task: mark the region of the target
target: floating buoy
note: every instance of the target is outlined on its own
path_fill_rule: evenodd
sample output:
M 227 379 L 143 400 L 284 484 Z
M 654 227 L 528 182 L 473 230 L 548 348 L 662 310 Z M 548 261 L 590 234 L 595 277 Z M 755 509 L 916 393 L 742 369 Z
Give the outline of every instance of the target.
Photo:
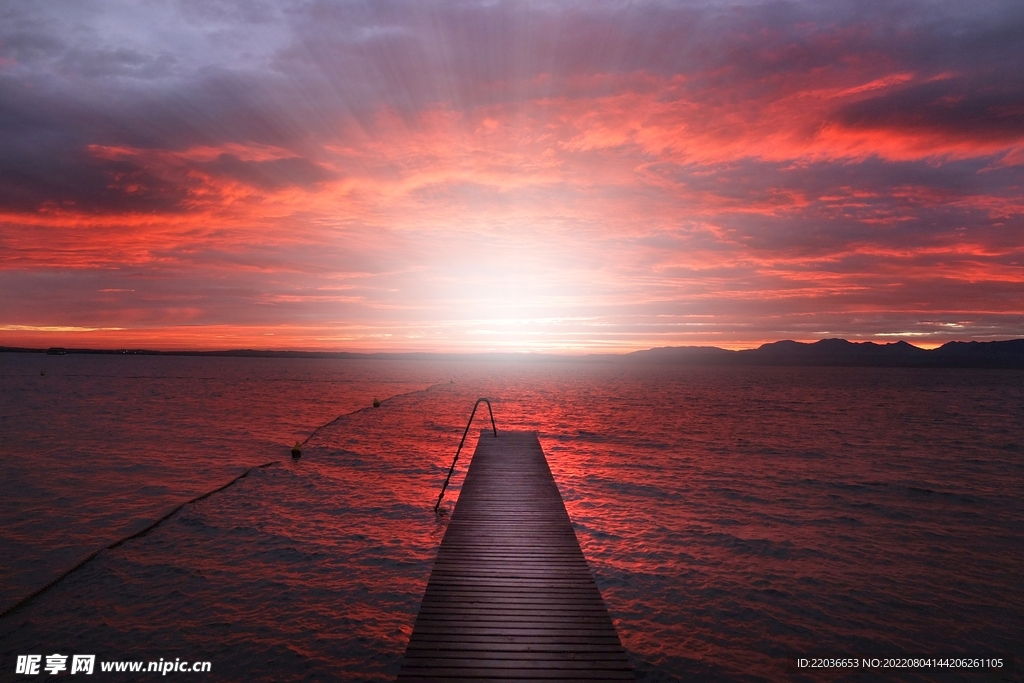
M 291 454 L 293 459 L 297 459 L 301 457 L 301 444 L 297 441 L 294 446 L 291 450 Z
M 373 407 L 378 408 L 380 407 L 381 403 L 376 397 L 373 400 Z

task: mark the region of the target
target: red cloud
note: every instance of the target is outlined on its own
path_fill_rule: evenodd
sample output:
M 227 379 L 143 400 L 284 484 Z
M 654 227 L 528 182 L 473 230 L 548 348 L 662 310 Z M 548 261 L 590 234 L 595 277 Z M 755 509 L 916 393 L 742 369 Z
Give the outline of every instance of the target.
M 4 187 L 0 189 L 0 274 L 7 288 L 0 340 L 47 343 L 63 333 L 95 344 L 445 349 L 528 348 L 628 348 L 700 341 L 735 346 L 787 336 L 808 339 L 824 331 L 863 338 L 922 325 L 926 335 L 950 334 L 936 319 L 976 319 L 978 335 L 1020 334 L 1018 289 L 1024 255 L 1020 170 L 1024 152 L 1024 109 L 1019 86 L 983 54 L 967 54 L 957 68 L 933 55 L 936 38 L 908 32 L 905 49 L 885 43 L 871 21 L 786 23 L 762 14 L 703 17 L 708 37 L 691 30 L 686 45 L 674 37 L 700 17 L 662 16 L 649 7 L 616 23 L 581 13 L 562 18 L 578 29 L 541 59 L 495 64 L 488 73 L 479 59 L 451 57 L 447 72 L 429 79 L 423 65 L 446 57 L 443 50 L 420 54 L 403 30 L 378 35 L 353 56 L 353 44 L 309 43 L 309 54 L 331 67 L 313 75 L 297 49 L 281 52 L 274 67 L 290 77 L 232 81 L 229 73 L 192 90 L 192 118 L 160 99 L 121 118 L 98 106 L 88 125 L 41 97 L 2 83 L 21 138 L 5 138 Z M 604 56 L 618 41 L 630 45 L 631 30 L 660 49 L 623 51 L 617 61 Z M 329 61 L 356 58 L 378 81 Z M 548 39 L 551 24 L 538 20 L 536 28 Z M 451 49 L 484 50 L 473 41 Z

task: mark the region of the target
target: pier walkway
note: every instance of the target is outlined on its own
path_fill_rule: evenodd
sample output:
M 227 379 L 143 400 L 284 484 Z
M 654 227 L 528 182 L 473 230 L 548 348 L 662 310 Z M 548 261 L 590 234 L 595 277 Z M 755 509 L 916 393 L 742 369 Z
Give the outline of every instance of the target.
M 481 435 L 455 509 L 439 549 L 397 681 L 401 683 L 435 681 L 498 681 L 635 680 L 617 633 L 579 545 L 535 432 L 501 432 L 496 438 L 486 431 Z

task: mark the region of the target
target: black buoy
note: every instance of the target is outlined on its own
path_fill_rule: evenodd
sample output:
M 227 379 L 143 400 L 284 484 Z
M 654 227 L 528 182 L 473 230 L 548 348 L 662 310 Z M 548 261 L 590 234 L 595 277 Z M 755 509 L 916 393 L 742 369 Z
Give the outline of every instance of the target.
M 376 397 L 373 400 L 373 407 L 378 408 L 380 407 L 381 403 Z
M 291 450 L 291 454 L 294 459 L 299 459 L 301 456 L 301 444 L 297 441 L 294 446 Z

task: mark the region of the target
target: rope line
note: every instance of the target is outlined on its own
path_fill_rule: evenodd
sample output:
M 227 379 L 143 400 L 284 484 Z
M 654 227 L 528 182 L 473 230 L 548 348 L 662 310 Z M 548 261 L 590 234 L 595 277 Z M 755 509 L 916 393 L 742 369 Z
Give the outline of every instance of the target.
M 342 419 L 359 413 L 368 410 L 375 409 L 371 407 L 364 407 L 348 413 L 340 415 L 328 422 L 318 427 L 304 440 L 300 442 L 300 446 L 305 446 L 317 433 Z M 442 386 L 447 383 L 438 382 L 420 390 L 415 390 L 394 395 L 380 401 L 381 405 L 393 399 L 429 391 L 439 386 Z
M 280 463 L 280 461 L 274 461 L 252 467 L 225 484 L 182 503 L 161 517 L 144 528 L 125 537 L 111 544 L 94 551 L 45 585 L 15 603 L 0 613 L 0 619 L 5 617 L 55 586 L 68 576 L 96 558 L 102 551 L 114 549 L 133 539 L 145 535 L 171 517 L 187 505 L 198 502 L 229 487 L 247 476 L 255 470 L 272 466 Z

